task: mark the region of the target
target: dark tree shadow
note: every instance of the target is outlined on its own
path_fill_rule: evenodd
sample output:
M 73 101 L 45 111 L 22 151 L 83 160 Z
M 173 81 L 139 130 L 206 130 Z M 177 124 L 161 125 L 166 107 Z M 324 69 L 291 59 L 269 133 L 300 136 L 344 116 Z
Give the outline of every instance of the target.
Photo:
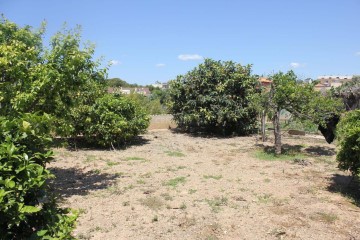
M 301 145 L 295 145 L 283 144 L 282 147 L 282 154 L 289 155 L 300 153 L 303 153 L 310 156 L 317 156 L 315 157 L 322 156 L 334 156 L 336 153 L 335 148 L 328 147 L 324 146 L 313 146 L 305 148 Z M 269 154 L 275 154 L 275 147 L 273 146 L 266 146 L 262 144 L 257 144 L 256 146 L 264 149 L 264 153 L 265 152 Z
M 335 148 L 328 147 L 322 146 L 310 146 L 312 147 L 308 147 L 304 150 L 309 154 L 319 156 L 334 156 L 336 154 L 335 149 Z
M 252 136 L 253 132 L 245 134 L 238 133 L 232 132 L 234 133 L 224 133 L 204 131 L 196 130 L 185 130 L 178 128 L 174 128 L 170 129 L 170 131 L 175 134 L 180 134 L 196 138 L 202 138 L 223 139 L 227 139 L 235 137 L 244 136 Z
M 282 154 L 287 155 L 293 155 L 299 153 L 301 153 L 301 151 L 303 147 L 302 145 L 295 145 L 283 144 L 282 147 Z M 270 154 L 275 154 L 275 147 L 273 146 L 266 146 L 262 144 L 258 144 L 255 146 L 262 148 L 263 148 L 264 152 Z
M 86 195 L 92 190 L 96 190 L 105 189 L 112 184 L 117 177 L 115 174 L 99 173 L 95 171 L 82 172 L 80 169 L 72 168 L 67 169 L 57 168 L 51 168 L 50 166 L 49 170 L 57 177 L 50 182 L 50 186 L 53 192 L 61 197 L 65 198 L 74 195 Z
M 332 181 L 328 187 L 328 191 L 337 193 L 341 193 L 343 195 L 351 198 L 356 206 L 360 207 L 360 180 L 359 178 L 355 178 L 351 176 L 346 176 L 338 174 L 334 174 L 331 179 Z
M 150 140 L 146 139 L 145 138 L 141 136 L 137 136 L 125 142 L 124 142 L 110 146 L 112 145 L 110 145 L 106 147 L 102 147 L 93 143 L 86 141 L 86 139 L 80 136 L 76 137 L 66 138 L 56 138 L 53 142 L 53 147 L 66 147 L 67 149 L 71 151 L 82 150 L 103 150 L 101 151 L 108 150 L 124 150 L 130 147 L 135 146 L 141 146 L 147 144 L 149 144 Z

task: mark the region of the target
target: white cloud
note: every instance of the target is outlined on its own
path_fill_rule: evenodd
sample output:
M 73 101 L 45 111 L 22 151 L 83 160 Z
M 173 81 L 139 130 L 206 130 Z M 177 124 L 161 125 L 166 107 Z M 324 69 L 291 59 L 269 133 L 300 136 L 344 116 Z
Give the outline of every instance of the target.
M 183 61 L 196 60 L 202 60 L 203 58 L 203 57 L 197 54 L 182 54 L 178 56 L 178 59 Z
M 116 60 L 111 60 L 110 63 L 112 66 L 120 65 L 122 63 L 120 61 Z
M 290 65 L 291 68 L 297 68 L 304 67 L 307 65 L 305 63 L 291 62 Z
M 296 68 L 300 67 L 300 63 L 295 62 L 291 62 L 293 63 L 290 63 L 290 65 L 292 68 Z
M 355 53 L 356 56 L 360 56 L 360 51 L 359 51 Z
M 161 63 L 159 63 L 154 66 L 158 67 L 165 67 L 165 64 Z

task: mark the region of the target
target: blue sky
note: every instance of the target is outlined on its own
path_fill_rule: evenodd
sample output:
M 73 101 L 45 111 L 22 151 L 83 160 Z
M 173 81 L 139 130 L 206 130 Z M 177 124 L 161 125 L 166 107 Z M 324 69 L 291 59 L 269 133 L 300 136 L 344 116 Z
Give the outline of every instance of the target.
M 360 0 L 255 0 L 251 1 L 233 0 L 138 0 L 126 1 L 104 0 L 100 1 L 88 0 L 52 0 L 0 0 L 0 11 L 10 20 L 20 25 L 30 25 L 38 28 L 43 20 L 47 21 L 46 37 L 53 35 L 66 22 L 71 28 L 78 24 L 82 26 L 82 37 L 84 41 L 89 40 L 96 44 L 96 57 L 104 56 L 104 63 L 110 61 L 114 63 L 109 70 L 109 77 L 119 77 L 131 83 L 150 84 L 156 81 L 165 82 L 187 72 L 202 62 L 202 58 L 211 58 L 217 60 L 231 60 L 243 64 L 253 64 L 253 73 L 266 75 L 280 70 L 285 71 L 292 69 L 302 78 L 310 77 L 315 78 L 319 75 L 347 75 L 360 74 L 360 19 L 358 15 L 360 8 Z

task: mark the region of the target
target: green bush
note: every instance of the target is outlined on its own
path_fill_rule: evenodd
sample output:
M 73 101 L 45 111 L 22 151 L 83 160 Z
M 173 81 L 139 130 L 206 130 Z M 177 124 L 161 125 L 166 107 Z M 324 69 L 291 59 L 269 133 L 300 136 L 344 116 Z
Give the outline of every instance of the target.
M 94 105 L 86 107 L 86 105 L 80 109 L 77 115 L 78 120 L 75 129 L 78 129 L 78 134 L 82 134 L 87 142 L 106 147 L 107 146 L 111 146 L 121 144 L 140 134 L 145 132 L 149 124 L 149 117 L 141 107 L 129 99 L 123 96 L 117 96 L 108 94 L 96 100 Z
M 340 148 L 337 154 L 337 160 L 339 164 L 339 168 L 343 170 L 348 170 L 355 176 L 359 176 L 360 170 L 360 110 L 353 110 L 355 111 L 348 112 L 340 121 L 337 127 L 337 137 L 339 144 Z
M 205 62 L 186 74 L 179 76 L 170 83 L 170 100 L 169 109 L 179 127 L 187 131 L 202 131 L 214 133 L 229 134 L 234 132 L 242 134 L 246 134 L 252 131 L 256 126 L 257 112 L 255 107 L 252 103 L 258 91 L 258 82 L 256 77 L 251 74 L 251 65 L 243 66 L 230 61 L 223 62 L 206 59 Z
M 51 120 L 48 115 L 25 114 L 22 118 L 8 119 L 1 117 L 0 132 L 0 221 L 0 236 L 6 239 L 48 239 L 51 237 L 62 239 L 72 239 L 70 234 L 75 225 L 76 215 L 70 213 L 70 209 L 59 209 L 56 205 L 54 199 L 48 194 L 46 181 L 54 176 L 45 168 L 45 164 L 52 159 L 53 153 L 48 149 L 51 142 L 49 125 Z
M 143 94 L 131 93 L 133 94 L 125 95 L 123 96 L 127 98 L 128 98 L 135 102 L 137 104 L 143 107 L 144 111 L 146 111 L 147 114 L 154 115 L 164 114 L 167 113 L 166 107 L 161 103 L 161 98 L 157 96 L 150 96 L 150 97 L 142 95 Z

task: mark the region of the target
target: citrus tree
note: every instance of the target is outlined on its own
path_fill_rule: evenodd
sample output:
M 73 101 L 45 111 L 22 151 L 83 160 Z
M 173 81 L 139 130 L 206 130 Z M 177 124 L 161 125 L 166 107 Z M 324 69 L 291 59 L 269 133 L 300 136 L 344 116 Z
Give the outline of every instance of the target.
M 359 176 L 360 172 L 360 110 L 353 110 L 355 111 L 348 112 L 342 117 L 337 127 L 337 136 L 339 148 L 336 158 L 339 164 L 339 168 L 343 170 L 349 170 L 353 176 Z
M 256 109 L 252 103 L 253 98 L 258 94 L 258 82 L 256 77 L 251 74 L 251 65 L 244 66 L 230 61 L 217 61 L 210 59 L 205 59 L 204 63 L 195 68 L 184 75 L 180 75 L 170 83 L 169 100 L 170 98 L 169 110 L 179 127 L 187 131 L 201 131 L 213 133 L 229 134 L 233 133 L 246 134 L 254 130 L 256 126 L 256 118 L 257 114 Z
M 47 180 L 54 177 L 46 168 L 46 164 L 52 160 L 53 154 L 50 148 L 52 137 L 55 132 L 64 136 L 78 134 L 81 130 L 80 126 L 86 126 L 89 133 L 89 138 L 97 139 L 101 145 L 110 144 L 116 140 L 129 138 L 143 131 L 148 121 L 145 115 L 138 112 L 134 103 L 125 101 L 115 100 L 110 97 L 104 97 L 105 91 L 105 86 L 104 82 L 106 69 L 99 69 L 100 63 L 93 60 L 94 46 L 81 44 L 80 29 L 70 30 L 65 29 L 53 36 L 48 47 L 43 44 L 42 40 L 45 29 L 44 24 L 36 31 L 29 26 L 21 27 L 3 17 L 0 21 L 0 237 L 6 239 L 73 239 L 71 233 L 74 227 L 77 215 L 68 209 L 59 208 L 56 203 L 56 199 L 48 189 Z
M 94 47 L 90 45 L 81 46 L 81 42 L 80 29 L 70 30 L 65 29 L 53 36 L 48 47 L 43 46 L 42 39 L 45 29 L 44 25 L 38 30 L 33 30 L 30 26 L 20 27 L 4 18 L 0 22 L 0 70 L 1 74 L 0 89 L 1 96 L 0 101 L 1 106 L 0 111 L 0 115 L 15 115 L 19 113 L 30 112 L 44 112 L 59 117 L 64 117 L 68 111 L 68 108 L 76 104 L 77 97 L 87 85 L 100 82 L 104 79 L 105 69 L 99 69 L 99 62 L 93 60 Z
M 268 97 L 268 101 L 263 101 L 264 105 L 264 108 L 271 112 L 274 127 L 275 145 L 275 154 L 281 154 L 281 140 L 280 117 L 280 111 L 284 109 L 291 113 L 293 117 L 305 120 L 309 120 L 314 123 L 322 126 L 326 124 L 326 120 L 335 115 L 339 115 L 342 110 L 343 112 L 343 103 L 338 99 L 330 95 L 323 95 L 314 89 L 314 83 L 310 84 L 299 82 L 296 75 L 293 71 L 286 72 L 288 73 L 279 72 L 271 76 L 272 82 L 271 88 Z

